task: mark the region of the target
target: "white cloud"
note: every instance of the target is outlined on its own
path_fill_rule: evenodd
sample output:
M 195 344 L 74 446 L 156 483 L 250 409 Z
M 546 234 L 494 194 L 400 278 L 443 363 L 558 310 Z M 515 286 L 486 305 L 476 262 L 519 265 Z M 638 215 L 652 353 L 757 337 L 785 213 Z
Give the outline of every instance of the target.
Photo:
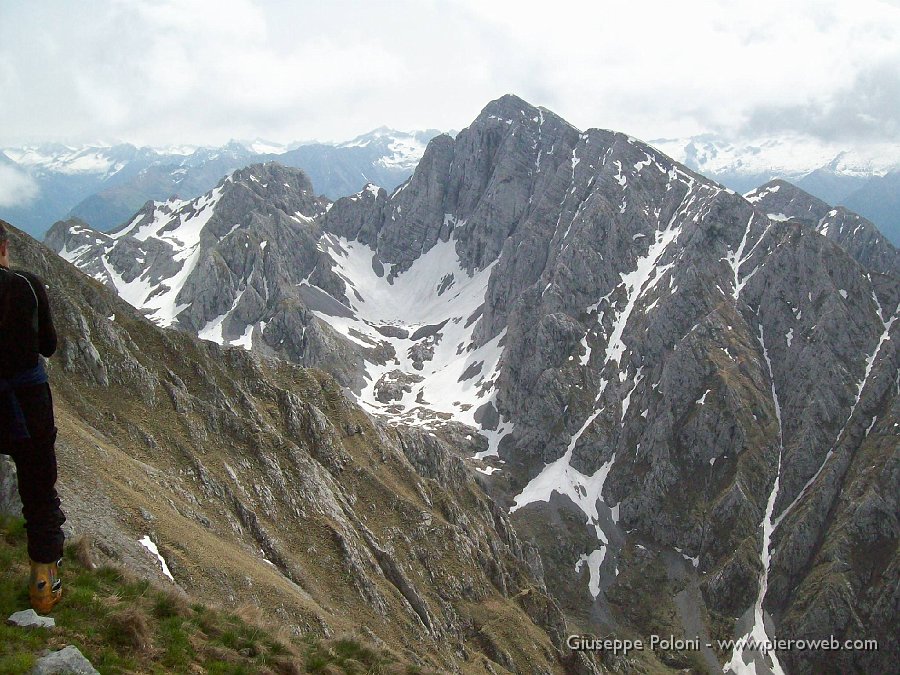
M 468 0 L 471 11 L 520 48 L 536 66 L 533 73 L 520 75 L 524 85 L 537 80 L 576 126 L 604 125 L 648 137 L 699 132 L 716 128 L 736 128 L 758 106 L 791 106 L 809 103 L 832 92 L 850 87 L 860 71 L 892 55 L 900 55 L 900 11 L 875 0 L 860 0 L 851 4 L 837 0 L 800 0 L 790 3 L 772 0 L 743 3 L 703 1 L 686 3 L 656 2 L 612 3 L 555 2 L 553 11 L 573 17 L 565 21 L 548 21 L 545 13 L 516 12 L 517 2 L 502 0 L 488 3 Z
M 37 196 L 39 191 L 38 185 L 30 176 L 11 166 L 0 164 L 0 207 L 6 207 L 23 206 L 34 200 Z
M 552 109 L 581 127 L 612 127 L 646 138 L 740 128 L 764 111 L 786 108 L 795 127 L 804 125 L 803 110 L 813 110 L 869 81 L 860 75 L 900 59 L 900 8 L 896 2 L 823 0 L 676 3 L 646 0 L 636 3 L 558 0 L 552 4 L 507 0 L 374 0 L 367 2 L 290 3 L 243 0 L 98 0 L 89 4 L 52 0 L 41 3 L 0 3 L 0 82 L 6 95 L 0 101 L 0 141 L 122 139 L 148 143 L 222 142 L 231 137 L 263 137 L 284 141 L 313 138 L 345 139 L 375 126 L 461 128 L 491 99 L 509 91 Z M 892 129 L 874 119 L 864 119 L 866 129 Z M 862 114 L 878 117 L 878 107 L 864 106 Z

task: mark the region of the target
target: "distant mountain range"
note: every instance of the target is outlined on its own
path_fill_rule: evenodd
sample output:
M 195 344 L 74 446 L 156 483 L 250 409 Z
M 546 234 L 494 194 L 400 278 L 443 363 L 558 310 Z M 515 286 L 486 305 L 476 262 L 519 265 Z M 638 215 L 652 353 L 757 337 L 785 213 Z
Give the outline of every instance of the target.
M 370 182 L 391 191 L 410 176 L 430 139 L 441 133 L 435 130 L 407 132 L 382 127 L 343 143 L 308 142 L 286 145 L 264 140 L 234 141 L 216 148 L 190 146 L 159 148 L 96 144 L 78 147 L 55 144 L 0 149 L 0 216 L 40 238 L 54 221 L 77 216 L 103 232 L 115 228 L 149 200 L 192 199 L 213 188 L 221 177 L 251 164 L 276 159 L 282 165 L 305 169 L 316 191 L 332 200 L 355 193 Z M 773 179 L 783 178 L 829 204 L 842 205 L 874 222 L 894 245 L 900 245 L 900 144 L 882 143 L 851 148 L 801 137 L 773 137 L 737 143 L 711 133 L 682 139 L 656 139 L 650 143 L 691 168 L 743 194 Z
M 895 246 L 900 245 L 900 143 L 863 144 L 853 148 L 803 137 L 773 137 L 736 143 L 712 133 L 684 139 L 655 139 L 652 144 L 693 169 L 743 194 L 773 179 L 784 179 L 829 204 L 842 205 L 874 222 Z
M 1 149 L 0 167 L 7 171 L 0 178 L 28 185 L 35 196 L 29 200 L 25 190 L 20 203 L 13 194 L 0 201 L 0 217 L 17 224 L 30 234 L 40 238 L 54 221 L 77 216 L 103 232 L 119 225 L 150 200 L 166 200 L 172 197 L 191 199 L 213 188 L 223 176 L 253 163 L 275 159 L 287 166 L 303 168 L 311 178 L 317 191 L 333 199 L 356 192 L 370 181 L 391 190 L 411 175 L 428 141 L 440 132 L 433 130 L 406 133 L 383 127 L 344 143 L 313 143 L 284 146 L 260 140 L 247 142 L 233 141 L 219 148 L 138 148 L 130 144 L 88 146 L 75 148 L 59 144 Z
M 603 656 L 603 669 L 615 672 L 888 672 L 900 656 L 895 625 L 900 536 L 896 439 L 900 418 L 900 255 L 871 222 L 843 208 L 830 205 L 785 181 L 769 181 L 743 196 L 628 135 L 600 129 L 581 131 L 550 111 L 508 95 L 489 104 L 464 131 L 432 138 L 409 180 L 389 192 L 372 184 L 334 202 L 322 197 L 305 172 L 270 161 L 236 170 L 199 198 L 150 202 L 108 234 L 76 221 L 54 225 L 45 243 L 157 323 L 209 341 L 327 371 L 357 404 L 394 433 L 439 439 L 460 456 L 526 545 L 571 634 L 699 637 L 704 645 L 731 638 L 878 639 L 879 651 L 759 651 L 747 645 L 691 650 L 648 650 L 620 663 Z M 491 655 L 510 672 L 542 672 L 515 653 Z

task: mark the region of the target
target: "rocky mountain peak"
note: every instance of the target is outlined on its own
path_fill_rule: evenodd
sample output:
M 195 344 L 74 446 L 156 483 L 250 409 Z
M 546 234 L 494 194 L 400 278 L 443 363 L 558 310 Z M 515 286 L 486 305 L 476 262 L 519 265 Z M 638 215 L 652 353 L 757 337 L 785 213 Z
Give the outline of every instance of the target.
M 769 182 L 745 195 L 747 199 L 775 220 L 793 219 L 815 229 L 819 233 L 834 241 L 865 267 L 874 271 L 895 276 L 900 275 L 900 253 L 872 222 L 842 206 L 831 206 L 787 181 L 778 179 Z
M 774 218 L 793 218 L 814 225 L 825 216 L 832 207 L 824 202 L 786 180 L 780 179 L 774 179 L 744 195 L 750 202 L 756 204 Z
M 577 140 L 577 131 L 555 115 L 543 112 L 514 96 L 508 95 L 489 104 L 469 127 L 459 132 L 455 139 L 443 134 L 430 142 L 411 179 L 395 191 L 376 222 L 370 222 L 365 231 L 383 262 L 397 265 L 398 271 L 406 269 L 423 253 L 428 251 L 439 241 L 447 241 L 453 231 L 456 249 L 469 273 L 484 268 L 497 258 L 503 243 L 523 217 L 525 208 L 534 202 L 533 193 L 541 176 L 551 174 L 567 156 L 568 150 Z M 343 207 L 336 207 L 326 220 L 325 228 L 337 232 L 352 231 L 342 219 Z M 420 201 L 423 194 L 428 195 L 425 202 Z
M 271 163 L 251 165 L 226 177 L 211 191 L 199 198 L 187 201 L 150 202 L 122 227 L 108 235 L 96 232 L 82 225 L 55 225 L 48 239 L 68 260 L 84 266 L 134 304 L 147 310 L 150 317 L 163 325 L 175 324 L 219 335 L 219 326 L 210 326 L 210 321 L 237 303 L 246 282 L 238 284 L 228 280 L 229 275 L 236 273 L 242 277 L 264 258 L 269 241 L 285 244 L 274 248 L 279 256 L 296 263 L 304 251 L 279 240 L 315 229 L 314 220 L 325 212 L 327 201 L 314 196 L 310 181 L 303 171 Z M 306 255 L 315 250 L 314 238 L 307 247 Z
M 93 231 L 89 224 L 79 218 L 76 217 L 54 223 L 48 231 L 45 238 L 45 244 L 51 248 L 58 251 L 63 249 L 66 245 L 66 240 L 70 240 L 73 236 L 93 234 Z
M 539 109 L 521 98 L 514 94 L 506 94 L 488 103 L 482 110 L 476 119 L 476 123 L 483 118 L 489 118 L 494 117 L 510 123 L 516 121 L 520 118 L 531 119 L 538 115 Z
M 248 181 L 254 183 L 259 189 L 254 189 L 258 194 L 265 190 L 269 190 L 276 195 L 280 192 L 281 187 L 299 192 L 314 193 L 313 185 L 305 171 L 285 166 L 275 161 L 251 164 L 232 173 L 229 181 L 226 177 L 223 181 L 233 185 L 248 184 Z

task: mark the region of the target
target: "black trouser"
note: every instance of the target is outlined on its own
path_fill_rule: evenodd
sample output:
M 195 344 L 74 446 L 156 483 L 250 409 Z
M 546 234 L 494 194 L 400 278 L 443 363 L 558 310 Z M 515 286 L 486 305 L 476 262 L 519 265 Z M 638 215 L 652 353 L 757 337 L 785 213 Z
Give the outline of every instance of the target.
M 62 526 L 66 519 L 55 486 L 57 478 L 57 463 L 54 444 L 57 434 L 53 415 L 52 396 L 48 384 L 17 388 L 16 395 L 23 411 L 31 438 L 22 440 L 0 440 L 0 452 L 11 456 L 16 465 L 19 492 L 22 503 L 28 542 L 28 556 L 36 562 L 45 563 L 55 562 L 62 557 L 64 540 Z M 5 428 L 10 428 L 10 421 L 3 419 L 0 423 Z

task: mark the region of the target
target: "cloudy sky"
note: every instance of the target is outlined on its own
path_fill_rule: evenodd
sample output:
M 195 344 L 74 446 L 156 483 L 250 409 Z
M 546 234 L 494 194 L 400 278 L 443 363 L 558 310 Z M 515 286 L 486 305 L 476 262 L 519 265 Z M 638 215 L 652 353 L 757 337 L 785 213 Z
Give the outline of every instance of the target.
M 465 127 L 488 101 L 510 91 L 558 113 L 577 126 L 614 128 L 648 140 L 716 131 L 733 137 L 793 132 L 849 143 L 900 139 L 900 0 L 657 1 L 529 2 L 506 0 L 371 0 L 367 2 L 263 0 L 44 0 L 1 0 L 0 13 L 0 147 L 39 141 L 77 142 L 123 140 L 138 144 L 221 143 L 229 139 L 344 140 L 383 124 L 401 129 Z

